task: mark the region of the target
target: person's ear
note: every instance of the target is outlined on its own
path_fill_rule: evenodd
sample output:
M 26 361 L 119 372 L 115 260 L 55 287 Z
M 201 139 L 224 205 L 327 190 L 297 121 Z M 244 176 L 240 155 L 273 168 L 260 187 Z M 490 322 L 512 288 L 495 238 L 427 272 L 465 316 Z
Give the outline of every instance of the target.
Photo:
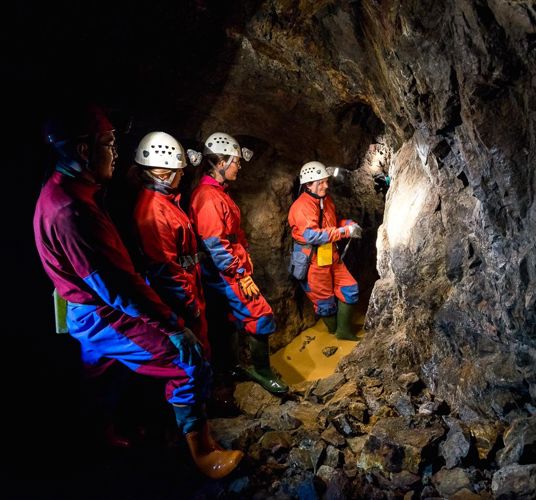
M 89 148 L 88 144 L 84 142 L 77 143 L 76 150 L 81 159 L 87 164 L 89 161 Z

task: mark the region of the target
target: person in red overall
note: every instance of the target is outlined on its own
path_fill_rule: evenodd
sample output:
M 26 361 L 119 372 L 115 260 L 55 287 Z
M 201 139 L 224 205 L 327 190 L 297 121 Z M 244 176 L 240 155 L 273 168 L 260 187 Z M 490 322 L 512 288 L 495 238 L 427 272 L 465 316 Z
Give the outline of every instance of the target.
M 203 154 L 189 150 L 190 157 L 194 164 L 199 163 L 202 155 L 205 161 L 205 174 L 191 196 L 190 217 L 209 257 L 202 261 L 203 280 L 207 291 L 207 300 L 210 306 L 211 298 L 224 304 L 228 317 L 234 324 L 237 330 L 247 333 L 251 356 L 252 366 L 245 370 L 248 376 L 270 392 L 277 393 L 284 393 L 288 391 L 288 387 L 272 370 L 269 359 L 269 337 L 276 329 L 272 310 L 252 278 L 253 268 L 248 250 L 249 246 L 244 232 L 241 227 L 241 217 L 239 208 L 226 191 L 227 184 L 236 180 L 242 158 L 248 162 L 253 152 L 239 146 L 238 142 L 228 134 L 217 132 L 208 137 L 205 142 Z M 235 356 L 233 363 L 238 364 L 237 342 L 232 342 Z
M 314 306 L 316 314 L 322 318 L 330 333 L 335 333 L 337 338 L 343 340 L 358 340 L 352 328 L 352 316 L 359 297 L 358 285 L 342 261 L 334 243 L 344 238 L 360 238 L 362 231 L 358 224 L 349 219 L 338 220 L 334 203 L 327 193 L 329 175 L 324 165 L 316 160 L 303 165 L 300 172 L 300 185 L 305 189 L 290 208 L 288 219 L 294 244 L 293 252 L 304 253 L 308 258 L 310 263 L 306 278 L 300 281 L 302 288 Z
M 181 208 L 178 189 L 186 162 L 185 152 L 181 144 L 172 136 L 163 132 L 151 132 L 142 138 L 136 150 L 135 161 L 138 167 L 138 177 L 141 187 L 138 192 L 134 213 L 134 226 L 150 285 L 173 311 L 180 315 L 202 344 L 205 357 L 210 361 L 210 347 L 207 335 L 207 325 L 205 313 L 205 301 L 201 281 L 201 272 L 197 247 L 197 237 L 188 216 Z
M 165 397 L 174 409 L 178 427 L 185 435 L 194 461 L 200 471 L 212 478 L 224 477 L 234 469 L 244 454 L 239 451 L 222 451 L 210 436 L 202 410 L 208 372 L 199 341 L 182 320 L 165 304 L 136 271 L 116 228 L 103 205 L 103 186 L 111 180 L 116 158 L 114 126 L 99 107 L 70 108 L 51 120 L 48 127 L 48 138 L 58 156 L 55 171 L 42 188 L 35 210 L 34 227 L 36 244 L 43 266 L 60 296 L 67 301 L 67 323 L 69 334 L 80 342 L 82 362 L 90 374 L 97 375 L 118 361 L 137 373 L 166 380 Z

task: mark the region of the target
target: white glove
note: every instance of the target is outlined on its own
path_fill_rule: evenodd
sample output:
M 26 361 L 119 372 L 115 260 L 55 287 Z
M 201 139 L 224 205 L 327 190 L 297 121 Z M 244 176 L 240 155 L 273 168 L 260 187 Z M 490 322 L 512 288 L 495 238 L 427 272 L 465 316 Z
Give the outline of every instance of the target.
M 352 238 L 361 238 L 362 236 L 362 228 L 356 223 L 354 223 L 350 225 L 349 232 L 349 237 Z

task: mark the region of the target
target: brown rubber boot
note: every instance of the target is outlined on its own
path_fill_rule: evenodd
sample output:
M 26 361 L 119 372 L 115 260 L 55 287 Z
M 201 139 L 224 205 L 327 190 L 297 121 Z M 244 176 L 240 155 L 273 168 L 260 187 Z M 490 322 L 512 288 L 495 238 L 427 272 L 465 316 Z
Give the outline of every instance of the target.
M 203 431 L 193 431 L 186 434 L 185 437 L 187 443 L 193 460 L 197 467 L 203 474 L 212 479 L 220 479 L 226 476 L 234 470 L 243 457 L 243 452 L 238 450 L 231 450 L 227 451 L 212 449 L 211 446 L 207 446 L 206 440 L 203 435 Z

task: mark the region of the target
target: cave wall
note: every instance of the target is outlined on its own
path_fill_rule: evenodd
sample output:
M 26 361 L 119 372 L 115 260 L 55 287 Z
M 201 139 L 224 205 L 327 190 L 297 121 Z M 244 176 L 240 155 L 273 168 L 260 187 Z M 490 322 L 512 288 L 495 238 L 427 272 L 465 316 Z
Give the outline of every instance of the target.
M 465 419 L 482 414 L 502 418 L 534 399 L 536 322 L 535 309 L 535 206 L 534 61 L 535 12 L 528 2 L 489 2 L 382 2 L 382 17 L 376 2 L 362 2 L 360 11 L 365 43 L 369 48 L 372 73 L 385 82 L 373 107 L 402 143 L 389 168 L 394 181 L 387 200 L 384 222 L 378 233 L 378 268 L 381 278 L 374 291 L 367 319 L 371 341 L 356 354 L 356 359 L 370 359 L 395 374 L 414 365 L 434 392 L 450 401 Z
M 352 169 L 366 166 L 367 152 L 382 138 L 395 151 L 388 167 L 394 182 L 387 195 L 386 214 L 377 239 L 379 281 L 375 285 L 367 318 L 368 338 L 353 352 L 352 361 L 356 375 L 366 366 L 380 367 L 387 378 L 415 368 L 435 393 L 445 398 L 467 419 L 482 413 L 501 418 L 535 397 L 536 282 L 534 233 L 536 228 L 535 181 L 535 9 L 529 1 L 461 0 L 446 2 L 420 1 L 270 1 L 247 5 L 247 21 L 235 29 L 232 24 L 227 29 L 228 43 L 236 47 L 227 80 L 200 128 L 200 136 L 232 123 L 235 134 L 247 134 L 261 145 L 255 163 L 243 169 L 234 192 L 243 210 L 260 281 L 288 333 L 301 325 L 301 311 L 285 299 L 294 296 L 295 285 L 286 276 L 284 258 L 290 241 L 284 220 L 293 197 L 289 187 L 302 163 L 313 158 Z M 374 220 L 378 202 L 369 176 L 356 173 L 352 191 L 339 206 L 359 212 L 359 205 L 365 203 L 360 220 Z

